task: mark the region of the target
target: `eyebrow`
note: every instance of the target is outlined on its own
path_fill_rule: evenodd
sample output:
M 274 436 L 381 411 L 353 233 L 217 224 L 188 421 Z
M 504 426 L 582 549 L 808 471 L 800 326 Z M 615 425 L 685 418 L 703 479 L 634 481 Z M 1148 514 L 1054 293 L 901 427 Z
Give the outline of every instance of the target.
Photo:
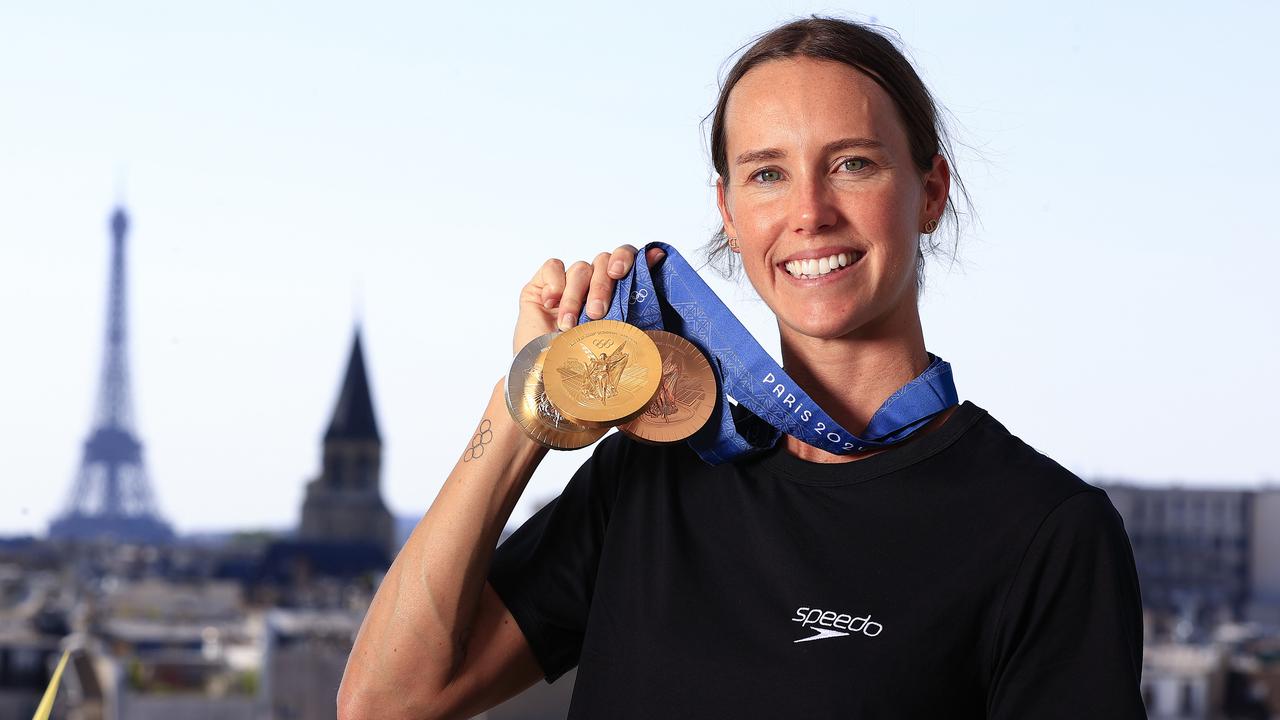
M 843 150 L 863 148 L 874 149 L 884 149 L 884 143 L 875 139 L 859 137 L 850 137 L 833 141 L 824 146 L 823 151 L 824 155 Z M 735 165 L 741 165 L 764 161 L 778 160 L 786 157 L 786 152 L 778 148 L 764 148 L 745 151 L 735 158 Z

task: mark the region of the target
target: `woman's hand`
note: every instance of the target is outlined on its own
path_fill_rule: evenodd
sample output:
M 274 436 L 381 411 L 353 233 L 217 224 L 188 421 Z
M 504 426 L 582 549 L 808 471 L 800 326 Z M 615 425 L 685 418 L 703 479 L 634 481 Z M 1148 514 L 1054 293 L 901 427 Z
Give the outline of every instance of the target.
M 519 352 L 527 343 L 544 334 L 557 330 L 567 330 L 575 325 L 583 306 L 592 320 L 602 318 L 608 312 L 616 281 L 630 273 L 637 251 L 633 245 L 622 245 L 612 252 L 600 252 L 591 263 L 578 261 L 566 268 L 561 260 L 553 258 L 546 261 L 523 288 L 520 297 L 520 307 L 513 340 L 513 354 Z M 651 267 L 664 257 L 664 253 L 656 248 L 649 251 L 647 261 Z

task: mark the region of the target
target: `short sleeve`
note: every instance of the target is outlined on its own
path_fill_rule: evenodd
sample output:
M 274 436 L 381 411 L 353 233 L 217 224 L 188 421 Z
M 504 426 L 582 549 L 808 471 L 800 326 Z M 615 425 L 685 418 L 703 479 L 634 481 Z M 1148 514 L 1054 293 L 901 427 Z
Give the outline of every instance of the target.
M 623 445 L 616 434 L 600 444 L 590 458 L 574 474 L 560 495 L 535 513 L 496 549 L 487 579 L 521 629 L 549 684 L 578 664 L 604 538 L 618 483 L 617 472 Z
M 1107 718 L 1117 720 L 1147 718 L 1140 692 L 1143 635 L 1140 591 L 1131 547 L 1120 516 L 1103 490 L 1088 489 L 1066 498 L 1044 519 L 1025 552 L 1006 597 L 994 635 L 988 713 L 990 720 Z

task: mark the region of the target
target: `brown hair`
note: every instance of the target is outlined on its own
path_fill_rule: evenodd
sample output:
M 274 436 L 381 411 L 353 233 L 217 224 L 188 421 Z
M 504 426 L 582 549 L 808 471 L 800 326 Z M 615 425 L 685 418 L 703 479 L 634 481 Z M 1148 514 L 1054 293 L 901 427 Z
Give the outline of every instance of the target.
M 721 84 L 716 105 L 711 114 L 710 150 L 714 168 L 721 178 L 728 178 L 725 119 L 729 95 L 739 80 L 756 66 L 775 59 L 801 57 L 838 62 L 851 66 L 873 79 L 891 98 L 905 127 L 913 162 L 921 172 L 927 172 L 932 166 L 934 156 L 941 153 L 949 165 L 953 187 L 969 206 L 969 197 L 958 174 L 943 122 L 931 94 L 895 42 L 878 27 L 834 18 L 814 17 L 790 22 L 763 34 L 741 53 Z M 708 261 L 728 277 L 735 271 L 734 253 L 729 251 L 727 237 L 722 226 L 706 246 Z M 917 252 L 917 286 L 923 288 L 925 251 L 934 252 L 941 247 L 932 234 L 924 234 Z M 954 233 L 959 229 L 954 190 L 945 203 L 942 222 L 950 221 Z

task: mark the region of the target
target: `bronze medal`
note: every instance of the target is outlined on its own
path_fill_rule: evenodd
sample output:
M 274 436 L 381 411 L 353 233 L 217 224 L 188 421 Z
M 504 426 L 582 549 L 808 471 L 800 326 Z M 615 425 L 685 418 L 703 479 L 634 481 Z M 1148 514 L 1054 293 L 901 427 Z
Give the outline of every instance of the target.
M 563 416 L 579 424 L 593 427 L 610 426 L 626 422 L 640 414 L 654 397 L 661 378 L 661 354 L 652 339 L 637 327 L 617 320 L 598 320 L 576 326 L 554 338 L 547 352 L 544 367 L 544 379 L 547 397 Z
M 561 415 L 547 398 L 543 380 L 544 362 L 548 348 L 558 333 L 550 333 L 534 339 L 516 355 L 507 378 L 505 397 L 508 410 L 512 417 L 528 436 L 546 447 L 565 450 L 581 448 L 594 442 L 607 433 L 608 427 L 597 428 L 580 425 Z
M 645 333 L 655 342 L 662 356 L 662 368 L 658 391 L 640 415 L 628 423 L 619 426 L 619 430 L 629 436 L 642 441 L 661 444 L 678 442 L 686 439 L 702 428 L 712 415 L 718 396 L 715 376 L 703 352 L 683 337 L 663 330 L 649 330 Z

